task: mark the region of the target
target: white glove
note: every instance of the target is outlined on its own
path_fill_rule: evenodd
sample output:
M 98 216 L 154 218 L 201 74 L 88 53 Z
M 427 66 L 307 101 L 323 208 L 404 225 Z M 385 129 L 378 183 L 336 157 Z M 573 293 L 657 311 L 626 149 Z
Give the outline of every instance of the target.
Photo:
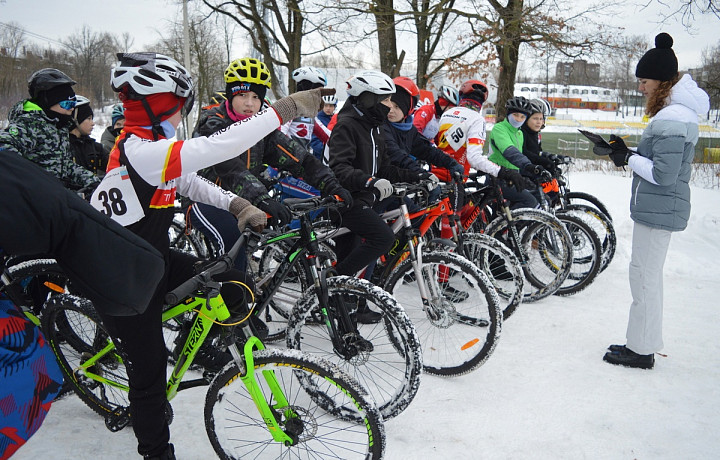
M 431 191 L 435 189 L 440 185 L 440 181 L 438 177 L 434 174 L 430 174 L 431 175 L 427 178 L 431 181 L 427 185 L 428 191 Z
M 379 196 L 378 200 L 381 201 L 391 196 L 393 192 L 393 187 L 391 183 L 387 179 L 377 178 L 371 178 L 367 183 L 366 187 L 373 187 L 378 190 Z

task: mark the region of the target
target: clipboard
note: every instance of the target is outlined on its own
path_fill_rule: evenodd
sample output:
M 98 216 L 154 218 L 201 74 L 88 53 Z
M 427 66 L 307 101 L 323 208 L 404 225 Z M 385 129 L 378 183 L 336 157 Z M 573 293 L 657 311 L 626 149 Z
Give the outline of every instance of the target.
M 601 156 L 609 155 L 613 151 L 611 145 L 601 136 L 597 134 L 584 130 L 577 130 L 591 141 L 594 145 L 593 150 L 592 148 L 594 154 Z
M 578 131 L 591 141 L 595 146 L 603 148 L 612 149 L 611 145 L 601 136 L 597 134 L 584 130 L 579 129 Z

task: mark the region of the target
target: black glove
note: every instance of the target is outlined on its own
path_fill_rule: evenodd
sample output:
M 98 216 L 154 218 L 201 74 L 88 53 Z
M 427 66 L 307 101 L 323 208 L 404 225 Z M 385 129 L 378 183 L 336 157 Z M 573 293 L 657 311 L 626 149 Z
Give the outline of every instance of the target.
M 333 185 L 327 185 L 323 191 L 326 196 L 333 195 L 337 195 L 344 203 L 346 208 L 351 208 L 353 205 L 353 198 L 350 192 L 336 183 L 331 184 Z
M 453 167 L 449 168 L 450 173 L 451 171 L 451 176 L 456 176 L 454 175 L 458 174 L 462 177 L 465 173 L 465 170 L 463 166 L 458 163 L 456 163 Z
M 526 174 L 532 176 L 533 178 L 537 177 L 546 182 L 552 180 L 552 174 L 540 165 L 527 164 L 523 169 Z
M 630 156 L 634 154 L 634 152 L 630 151 L 627 147 L 623 139 L 613 134 L 610 137 L 609 143 L 613 149 L 609 154 L 609 155 L 614 164 L 618 167 L 622 167 L 628 164 L 628 160 Z
M 280 225 L 284 225 L 288 223 L 292 220 L 292 214 L 288 207 L 280 202 L 270 198 L 267 198 L 257 203 L 256 207 L 271 215 L 270 223 L 274 225 L 279 222 Z
M 524 189 L 525 183 L 524 179 L 518 170 L 509 169 L 505 167 L 501 166 L 499 171 L 497 177 L 505 181 L 510 185 L 514 186 L 517 191 L 520 192 Z
M 550 156 L 542 154 L 538 156 L 538 163 L 544 168 L 552 173 L 556 170 L 556 164 L 554 160 Z

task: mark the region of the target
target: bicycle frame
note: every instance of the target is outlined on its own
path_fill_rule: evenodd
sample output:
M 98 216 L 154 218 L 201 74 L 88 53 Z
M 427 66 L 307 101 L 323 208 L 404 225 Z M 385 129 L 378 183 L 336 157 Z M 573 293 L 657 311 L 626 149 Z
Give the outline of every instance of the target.
M 220 294 L 220 282 L 207 282 L 207 291 L 192 293 L 196 297 L 191 297 L 165 310 L 162 317 L 164 323 L 180 316 L 189 311 L 196 311 L 195 318 L 180 355 L 169 377 L 166 389 L 168 401 L 172 400 L 179 391 L 206 383 L 204 379 L 183 382 L 183 377 L 189 368 L 202 344 L 206 339 L 214 323 L 232 327 L 237 324 L 222 324 L 232 316 Z M 296 417 L 297 414 L 290 413 L 289 404 L 279 385 L 275 375 L 272 371 L 263 371 L 261 375 L 272 392 L 272 400 L 276 403 L 271 407 L 263 395 L 254 366 L 253 351 L 266 348 L 261 340 L 253 335 L 251 328 L 247 323 L 241 329 L 238 339 L 244 346 L 241 354 L 237 343 L 231 342 L 228 348 L 239 369 L 245 373 L 241 378 L 275 441 L 290 445 L 294 444 L 298 440 L 283 431 L 274 415 L 274 411 L 281 408 L 285 411 L 286 418 Z M 85 377 L 128 392 L 128 386 L 106 378 L 93 372 L 92 367 L 102 359 L 112 354 L 114 359 L 122 364 L 122 357 L 117 351 L 113 342 L 107 337 L 105 346 L 97 353 L 81 364 L 74 372 L 82 372 Z M 245 235 L 242 236 L 233 248 L 244 245 Z M 109 416 L 121 417 L 125 414 L 116 412 Z M 174 292 L 183 290 L 182 286 Z

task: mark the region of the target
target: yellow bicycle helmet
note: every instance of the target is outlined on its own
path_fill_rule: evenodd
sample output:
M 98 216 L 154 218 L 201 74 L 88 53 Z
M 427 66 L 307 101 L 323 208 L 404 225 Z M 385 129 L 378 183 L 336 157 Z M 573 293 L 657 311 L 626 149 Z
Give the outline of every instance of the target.
M 240 58 L 231 62 L 224 72 L 224 78 L 226 83 L 239 82 L 253 83 L 265 86 L 271 89 L 271 78 L 270 73 L 266 65 L 257 59 L 253 58 Z

